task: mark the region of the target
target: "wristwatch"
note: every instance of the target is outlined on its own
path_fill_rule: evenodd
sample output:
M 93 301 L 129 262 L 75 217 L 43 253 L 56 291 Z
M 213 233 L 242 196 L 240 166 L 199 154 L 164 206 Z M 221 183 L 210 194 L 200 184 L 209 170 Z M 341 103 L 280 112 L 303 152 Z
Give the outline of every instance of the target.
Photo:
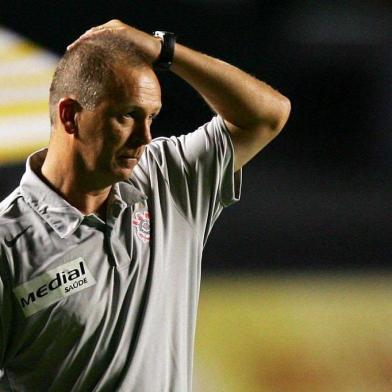
M 161 51 L 159 56 L 153 64 L 154 69 L 165 71 L 169 69 L 172 63 L 174 55 L 174 50 L 177 36 L 173 32 L 159 31 L 154 31 L 152 36 L 159 38 L 161 41 Z

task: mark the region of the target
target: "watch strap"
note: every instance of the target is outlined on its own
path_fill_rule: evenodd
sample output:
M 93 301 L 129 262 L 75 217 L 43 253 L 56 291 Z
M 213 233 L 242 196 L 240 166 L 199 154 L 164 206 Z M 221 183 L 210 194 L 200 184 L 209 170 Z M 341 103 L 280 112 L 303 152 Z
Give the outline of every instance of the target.
M 153 67 L 158 70 L 168 70 L 170 67 L 173 61 L 176 38 L 177 38 L 175 34 L 171 32 L 161 31 L 155 31 L 152 36 L 159 38 L 161 41 L 161 51 L 159 56 L 155 62 L 153 63 Z

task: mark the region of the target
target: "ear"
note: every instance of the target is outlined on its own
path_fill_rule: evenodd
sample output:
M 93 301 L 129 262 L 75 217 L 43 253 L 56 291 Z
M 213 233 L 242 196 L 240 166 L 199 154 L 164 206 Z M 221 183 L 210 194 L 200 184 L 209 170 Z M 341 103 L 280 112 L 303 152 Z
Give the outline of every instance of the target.
M 70 134 L 74 134 L 78 129 L 77 120 L 77 114 L 81 109 L 80 104 L 75 100 L 69 97 L 65 97 L 60 100 L 58 106 L 59 112 L 59 116 L 60 120 L 63 125 L 66 132 Z

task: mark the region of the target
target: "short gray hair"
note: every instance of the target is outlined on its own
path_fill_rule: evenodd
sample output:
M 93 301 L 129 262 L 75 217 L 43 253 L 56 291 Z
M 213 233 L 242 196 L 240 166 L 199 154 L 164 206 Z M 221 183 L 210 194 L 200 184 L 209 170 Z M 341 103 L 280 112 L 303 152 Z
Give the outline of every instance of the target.
M 90 38 L 67 51 L 60 60 L 55 71 L 51 84 L 49 100 L 51 125 L 55 123 L 57 104 L 62 97 L 69 96 L 74 96 L 77 101 L 87 110 L 93 110 L 101 101 L 109 90 L 116 78 L 114 65 L 123 65 L 133 67 L 146 66 L 150 66 L 146 56 L 137 49 L 134 45 L 124 38 L 120 36 L 111 34 L 110 32 L 104 32 L 94 37 Z

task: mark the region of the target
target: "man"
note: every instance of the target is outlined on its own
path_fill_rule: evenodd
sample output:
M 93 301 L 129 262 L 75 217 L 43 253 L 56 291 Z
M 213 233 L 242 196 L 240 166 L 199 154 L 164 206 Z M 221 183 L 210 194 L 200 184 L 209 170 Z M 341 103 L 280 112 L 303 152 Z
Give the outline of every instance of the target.
M 289 101 L 276 91 L 231 65 L 199 53 L 176 43 L 173 35 L 162 33 L 152 36 L 115 20 L 88 31 L 69 47 L 56 70 L 50 92 L 52 131 L 48 149 L 42 150 L 29 157 L 21 184 L 0 206 L 0 367 L 3 371 L 2 386 L 13 391 L 88 391 L 183 392 L 191 390 L 192 361 L 196 314 L 200 280 L 200 264 L 203 247 L 213 224 L 224 207 L 238 200 L 242 167 L 280 132 L 288 118 L 290 107 Z M 168 68 L 195 88 L 217 114 L 211 121 L 185 136 L 152 140 L 150 130 L 151 122 L 161 109 L 160 87 L 152 67 Z

